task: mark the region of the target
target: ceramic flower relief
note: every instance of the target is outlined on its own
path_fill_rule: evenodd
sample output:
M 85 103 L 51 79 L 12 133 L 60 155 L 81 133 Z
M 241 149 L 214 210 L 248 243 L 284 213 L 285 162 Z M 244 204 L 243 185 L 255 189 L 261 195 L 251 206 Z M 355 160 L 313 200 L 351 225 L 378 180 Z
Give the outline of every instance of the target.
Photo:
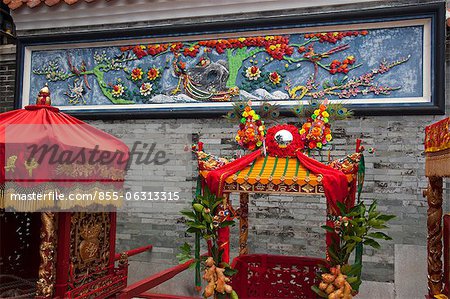
M 137 80 L 141 80 L 143 75 L 143 72 L 141 68 L 134 68 L 131 73 L 131 76 L 132 80 L 137 81 Z
M 338 60 L 333 60 L 330 65 L 330 69 L 329 72 L 334 75 L 334 74 L 339 73 L 343 73 L 347 74 L 351 68 L 351 67 L 355 62 L 356 60 L 354 56 L 352 55 L 348 56 L 342 62 Z
M 153 80 L 157 79 L 160 75 L 160 71 L 156 68 L 152 67 L 154 68 L 149 69 L 148 74 L 147 72 L 147 77 L 148 79 L 153 81 Z
M 153 88 L 152 84 L 147 82 L 148 83 L 143 83 L 140 88 L 140 94 L 143 96 L 149 96 L 151 93 L 153 89 Z
M 115 84 L 117 85 L 113 85 L 112 90 L 112 94 L 114 97 L 118 97 L 122 96 L 124 92 L 124 88 L 122 84 Z
M 368 69 L 364 56 L 360 56 L 354 47 L 361 45 L 361 39 L 369 33 L 366 29 L 358 31 L 341 31 L 278 35 L 256 36 L 210 39 L 185 42 L 173 42 L 153 44 L 148 43 L 118 47 L 122 53 L 116 57 L 106 54 L 115 47 L 106 47 L 94 53 L 95 66 L 89 66 L 83 62 L 79 65 L 72 62 L 71 53 L 67 52 L 68 69 L 64 69 L 60 66 L 66 63 L 58 58 L 32 69 L 34 75 L 42 75 L 50 82 L 66 81 L 74 86 L 68 86 L 66 96 L 71 104 L 76 104 L 68 97 L 81 88 L 72 81 L 77 77 L 83 76 L 84 93 L 94 93 L 105 97 L 114 104 L 130 104 L 151 103 L 158 100 L 150 98 L 143 99 L 140 90 L 142 82 L 152 82 L 152 95 L 156 96 L 160 94 L 172 97 L 166 101 L 178 102 L 177 94 L 181 93 L 191 98 L 193 102 L 209 102 L 234 101 L 239 94 L 232 92 L 231 87 L 254 94 L 259 88 L 269 92 L 283 92 L 293 99 L 300 100 L 304 98 L 319 99 L 329 96 L 334 100 L 371 95 L 390 95 L 393 91 L 400 90 L 401 86 L 382 85 L 375 81 L 375 77 L 387 72 L 392 68 L 408 61 L 410 56 L 390 62 L 384 59 L 376 69 Z M 110 74 L 117 78 L 123 78 L 129 82 L 123 82 L 125 90 L 119 98 L 120 90 L 111 93 L 112 85 L 104 81 L 106 74 L 113 71 L 118 73 Z M 217 67 L 225 76 L 217 76 L 217 86 L 213 86 L 201 75 Z M 311 72 L 304 83 L 296 80 L 303 71 Z M 99 86 L 108 86 L 108 88 L 89 88 L 94 79 Z M 363 67 L 360 75 L 352 76 L 352 70 Z M 164 77 L 164 87 L 158 82 Z M 312 67 L 299 69 L 304 64 Z M 146 56 L 146 60 L 138 61 Z
M 275 71 L 269 74 L 269 79 L 272 84 L 276 85 L 280 83 L 281 81 L 281 77 L 279 73 Z
M 200 45 L 196 45 L 188 48 L 184 48 L 183 53 L 184 56 L 194 57 L 198 54 Z
M 247 68 L 246 72 L 246 76 L 248 79 L 249 80 L 258 80 L 261 76 L 261 71 L 258 66 L 256 66 L 255 65 Z

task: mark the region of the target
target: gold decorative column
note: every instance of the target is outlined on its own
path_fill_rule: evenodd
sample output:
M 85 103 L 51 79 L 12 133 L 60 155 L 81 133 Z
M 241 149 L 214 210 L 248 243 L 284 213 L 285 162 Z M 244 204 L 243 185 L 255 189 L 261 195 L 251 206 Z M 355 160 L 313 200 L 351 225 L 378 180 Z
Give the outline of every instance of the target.
M 55 256 L 56 250 L 56 220 L 55 213 L 51 212 L 42 212 L 41 215 L 41 222 L 42 220 L 40 238 L 41 236 L 40 253 L 41 262 L 40 264 L 38 276 L 36 296 L 42 298 L 49 298 L 53 297 L 55 280 L 55 264 L 56 260 Z
M 239 226 L 240 230 L 239 241 L 239 255 L 249 254 L 248 253 L 248 246 L 247 242 L 248 236 L 248 210 L 249 194 L 247 193 L 240 193 L 240 219 Z
M 427 190 L 423 193 L 427 197 L 428 205 L 428 216 L 427 220 L 428 234 L 427 247 L 428 255 L 427 259 L 428 267 L 428 289 L 431 296 L 441 293 L 442 287 L 442 263 L 441 259 L 442 255 L 442 217 L 443 213 L 442 204 L 443 201 L 442 196 L 442 192 L 443 181 L 442 177 L 429 177 L 429 184 Z

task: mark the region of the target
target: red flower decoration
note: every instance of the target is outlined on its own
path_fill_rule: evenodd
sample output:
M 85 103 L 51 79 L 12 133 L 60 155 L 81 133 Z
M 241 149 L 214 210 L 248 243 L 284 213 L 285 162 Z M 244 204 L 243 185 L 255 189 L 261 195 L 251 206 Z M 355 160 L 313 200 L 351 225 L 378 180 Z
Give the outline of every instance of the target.
M 297 150 L 304 150 L 304 144 L 299 133 L 297 127 L 292 125 L 278 125 L 268 129 L 266 137 L 266 143 L 267 151 L 270 156 L 283 157 L 295 157 Z M 279 143 L 276 141 L 275 136 L 280 130 L 286 130 L 290 132 L 293 136 L 293 140 L 285 147 L 280 147 Z

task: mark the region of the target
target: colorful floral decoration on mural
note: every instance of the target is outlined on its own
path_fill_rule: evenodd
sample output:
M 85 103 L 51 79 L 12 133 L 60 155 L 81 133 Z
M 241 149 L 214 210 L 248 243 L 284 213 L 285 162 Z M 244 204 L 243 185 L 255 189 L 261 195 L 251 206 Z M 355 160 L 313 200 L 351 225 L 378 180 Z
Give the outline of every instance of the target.
M 272 92 L 270 100 L 301 99 L 322 99 L 326 97 L 333 99 L 348 99 L 352 97 L 371 95 L 388 95 L 402 87 L 391 84 L 387 85 L 379 84 L 374 78 L 408 61 L 409 56 L 389 62 L 385 60 L 381 61 L 378 68 L 368 71 L 361 75 L 350 77 L 351 72 L 367 63 L 355 54 L 351 54 L 351 41 L 355 39 L 363 39 L 370 35 L 368 30 L 357 30 L 284 35 L 273 35 L 154 44 L 143 44 L 108 48 L 108 52 L 100 49 L 93 54 L 93 62 L 79 61 L 77 55 L 66 49 L 67 61 L 57 58 L 32 69 L 33 75 L 42 76 L 49 82 L 68 81 L 68 88 L 65 94 L 70 105 L 87 105 L 86 94 L 93 92 L 91 76 L 96 81 L 102 94 L 113 104 L 127 104 L 173 102 L 203 102 L 238 101 L 238 96 L 247 96 L 261 89 L 267 93 Z M 290 75 L 301 71 L 307 65 L 313 66 L 310 76 L 305 82 L 293 81 L 297 76 Z M 172 82 L 177 82 L 170 86 L 163 86 Z

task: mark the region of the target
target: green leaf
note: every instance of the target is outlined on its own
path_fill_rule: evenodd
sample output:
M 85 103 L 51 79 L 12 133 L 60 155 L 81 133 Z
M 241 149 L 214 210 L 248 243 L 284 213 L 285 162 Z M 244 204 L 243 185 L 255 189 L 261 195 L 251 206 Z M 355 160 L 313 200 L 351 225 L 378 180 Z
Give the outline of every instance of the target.
M 230 295 L 230 299 L 239 299 L 238 295 L 234 290 L 230 293 L 229 297 Z
M 328 253 L 330 257 L 334 260 L 336 264 L 340 264 L 341 260 L 338 255 L 334 247 L 333 246 L 329 246 L 331 247 L 328 247 Z
M 384 233 L 382 232 L 376 232 L 372 233 L 369 233 L 368 236 L 373 238 L 380 239 L 388 240 L 392 240 L 392 238 Z
M 362 280 L 360 279 L 355 282 L 351 284 L 350 284 L 353 290 L 358 291 L 359 289 L 360 284 L 361 286 Z
M 181 252 L 190 254 L 191 252 L 191 245 L 186 242 L 181 246 L 180 247 Z
M 337 202 L 337 206 L 339 209 L 341 213 L 341 215 L 345 215 L 347 212 L 347 207 L 341 202 Z
M 190 227 L 185 231 L 189 233 L 194 233 L 201 232 L 201 230 L 197 228 L 191 227 Z
M 351 266 L 351 270 L 347 273 L 346 274 L 346 275 L 351 276 L 358 275 L 360 272 L 362 268 L 362 264 L 356 263 L 358 264 L 354 264 Z
M 202 212 L 204 208 L 205 207 L 201 204 L 195 203 L 194 202 L 193 207 L 196 212 Z
M 370 212 L 368 213 L 374 212 L 377 207 L 377 202 L 375 199 L 370 206 L 368 211 Z
M 349 238 L 354 241 L 358 242 L 362 242 L 362 238 L 361 238 L 357 236 L 350 236 Z
M 189 221 L 188 224 L 191 228 L 204 229 L 206 229 L 206 226 L 203 224 L 191 221 Z
M 177 258 L 180 264 L 184 263 L 192 259 L 191 247 L 190 244 L 189 244 L 185 242 L 179 249 L 180 251 L 180 253 L 176 255 Z
M 347 254 L 351 254 L 351 252 L 355 249 L 356 245 L 356 243 L 348 243 L 346 246 L 346 252 Z
M 359 211 L 352 211 L 348 213 L 347 216 L 350 217 L 355 217 L 360 215 Z
M 211 216 L 203 211 L 202 214 L 203 217 L 207 223 L 211 223 L 213 222 Z
M 381 247 L 379 243 L 372 239 L 367 239 L 362 243 L 365 245 L 371 246 L 372 247 L 376 249 L 379 249 Z
M 352 268 L 352 266 L 348 264 L 344 264 L 346 265 L 341 266 L 341 272 L 346 275 L 348 275 L 349 271 L 350 272 Z
M 230 268 L 231 267 L 227 267 L 226 269 L 225 267 L 224 275 L 228 277 L 230 277 L 236 274 L 237 272 L 238 274 L 238 270 Z
M 389 227 L 383 224 L 377 224 L 372 226 L 372 227 L 376 229 L 384 229 Z
M 329 226 L 325 225 L 320 226 L 327 231 L 330 232 L 335 232 L 333 228 Z
M 218 293 L 216 290 L 216 295 L 217 299 L 226 299 L 226 294 L 224 293 Z
M 384 214 L 379 216 L 376 218 L 379 220 L 381 220 L 386 222 L 396 217 L 395 215 L 386 215 Z
M 212 207 L 213 212 L 217 206 L 221 204 L 222 201 L 217 201 L 217 203 L 216 201 Z
M 355 227 L 355 231 L 358 236 L 361 236 L 367 232 L 367 229 L 364 227 Z
M 324 292 L 317 287 L 319 286 L 314 285 L 312 287 L 311 285 L 311 290 L 315 292 L 316 294 L 322 298 L 328 298 L 328 295 Z
M 346 279 L 349 284 L 350 284 L 354 283 L 358 281 L 358 277 L 354 276 L 352 277 L 347 277 L 347 279 Z
M 349 210 L 349 213 L 356 212 L 358 212 L 359 214 L 360 204 L 358 204 L 354 206 Z
M 229 226 L 234 226 L 235 224 L 235 222 L 234 221 L 230 221 L 226 220 L 228 221 L 224 221 L 220 223 L 219 227 L 222 228 Z
M 192 263 L 191 263 L 188 268 L 188 269 L 192 269 L 196 267 L 196 264 L 199 262 L 197 261 Z
M 381 214 L 380 212 L 372 211 L 373 212 L 369 212 L 369 219 L 372 219 L 377 217 Z
M 180 212 L 182 213 L 180 214 L 182 214 L 187 217 L 192 219 L 196 219 L 196 215 L 194 214 L 195 213 L 189 210 L 184 210 Z
M 378 226 L 383 224 L 383 221 L 382 221 L 375 219 L 371 219 L 368 221 L 368 225 L 374 227 L 374 226 Z

